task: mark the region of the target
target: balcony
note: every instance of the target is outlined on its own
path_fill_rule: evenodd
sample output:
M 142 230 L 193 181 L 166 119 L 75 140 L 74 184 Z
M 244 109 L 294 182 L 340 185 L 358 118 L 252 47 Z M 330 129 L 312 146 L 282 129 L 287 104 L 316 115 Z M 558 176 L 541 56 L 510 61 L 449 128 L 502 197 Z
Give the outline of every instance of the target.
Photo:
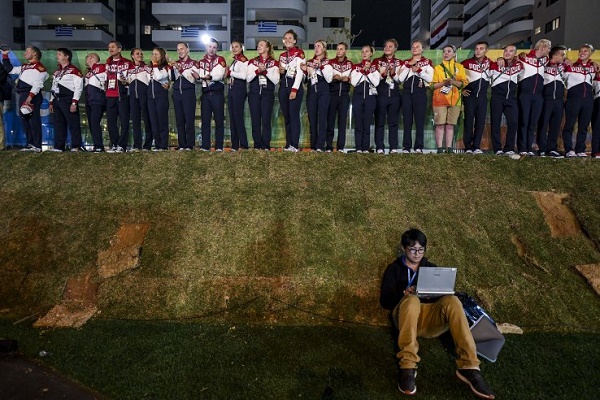
M 166 49 L 172 49 L 176 48 L 177 44 L 181 42 L 187 42 L 189 45 L 191 50 L 198 51 L 198 50 L 203 51 L 205 47 L 201 37 L 205 34 L 215 38 L 221 45 L 221 50 L 224 50 L 223 45 L 229 44 L 230 36 L 229 31 L 225 28 L 218 25 L 206 26 L 196 28 L 190 33 L 189 29 L 186 35 L 186 29 L 173 28 L 171 27 L 162 27 L 159 29 L 152 29 L 152 41 L 157 44 L 157 45 Z
M 280 0 L 276 1 L 268 0 L 246 0 L 245 4 L 247 11 L 247 20 L 253 21 L 258 20 L 275 20 L 279 19 L 290 20 L 300 20 L 307 12 L 307 6 L 305 0 Z
M 113 23 L 114 17 L 114 11 L 108 6 L 107 1 L 90 3 L 86 2 L 40 2 L 29 0 L 25 5 L 26 24 L 31 25 L 66 24 L 74 25 L 83 23 L 94 25 L 107 25 Z
M 491 25 L 495 22 L 512 20 L 532 12 L 534 4 L 534 0 L 504 0 L 494 7 L 490 3 L 489 21 Z
M 489 45 L 502 47 L 506 45 L 528 39 L 533 34 L 533 19 L 530 17 L 521 17 L 502 24 L 496 29 L 490 32 L 489 37 Z
M 226 0 L 217 2 L 213 1 L 209 3 L 152 3 L 152 13 L 161 25 L 188 26 L 201 24 L 206 25 L 216 25 L 227 26 L 229 18 L 229 4 Z
M 113 35 L 109 31 L 107 26 L 88 26 L 80 25 L 67 27 L 69 28 L 58 32 L 55 25 L 46 25 L 44 26 L 29 26 L 27 32 L 27 41 L 33 43 L 43 43 L 43 48 L 48 48 L 53 49 L 61 47 L 66 47 L 74 50 L 81 49 L 98 49 L 105 50 L 107 43 L 114 39 Z
M 473 14 L 477 11 L 474 11 L 478 9 L 488 5 L 488 0 L 467 0 L 465 3 L 464 8 L 464 12 L 466 13 Z
M 465 12 L 465 19 L 463 29 L 465 31 L 469 31 L 472 27 L 480 25 L 484 22 L 487 26 L 488 20 L 488 8 L 486 3 L 482 8 L 476 11 L 477 12 L 467 17 Z
M 477 27 L 474 31 L 470 32 L 464 32 L 464 38 L 462 46 L 464 48 L 473 48 L 477 42 L 487 39 L 488 31 L 488 27 L 487 23 Z
M 259 21 L 248 21 L 245 30 L 245 43 L 248 49 L 254 49 L 259 40 L 264 39 L 269 40 L 275 47 L 281 47 L 281 39 L 288 30 L 292 29 L 298 34 L 298 44 L 299 46 L 306 41 L 307 36 L 305 27 L 300 22 L 292 20 L 278 20 L 275 32 L 259 32 Z
M 463 14 L 463 4 L 454 4 L 452 3 L 447 5 L 445 8 L 441 9 L 436 15 L 432 11 L 431 26 L 437 26 L 441 24 L 445 20 L 458 17 Z

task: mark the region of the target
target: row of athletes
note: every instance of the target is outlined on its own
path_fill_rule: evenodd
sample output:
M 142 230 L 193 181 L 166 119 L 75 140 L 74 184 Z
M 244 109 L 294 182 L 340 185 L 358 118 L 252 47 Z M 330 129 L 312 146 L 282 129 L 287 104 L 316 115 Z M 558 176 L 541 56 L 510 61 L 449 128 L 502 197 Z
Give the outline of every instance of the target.
M 247 97 L 250 107 L 254 148 L 270 149 L 271 121 L 275 90 L 279 83 L 279 102 L 285 121 L 287 151 L 297 151 L 300 137 L 300 107 L 304 93 L 303 81 L 307 84 L 307 109 L 310 125 L 311 148 L 316 151 L 333 151 L 334 127 L 338 121 L 337 151 L 344 151 L 346 118 L 350 102 L 350 85 L 354 87 L 353 106 L 357 152 L 369 152 L 370 126 L 375 119 L 375 143 L 377 153 L 384 153 L 384 132 L 387 124 L 389 152 L 422 152 L 427 101 L 426 89 L 433 89 L 433 104 L 438 152 L 443 152 L 443 138 L 450 148 L 462 103 L 465 110 L 464 145 L 467 153 L 479 153 L 487 109 L 487 90 L 492 87 L 491 113 L 492 143 L 495 154 L 515 154 L 515 139 L 521 154 L 533 155 L 533 143 L 536 136 L 540 154 L 558 156 L 557 141 L 563 110 L 563 94 L 567 89 L 567 116 L 563 137 L 566 156 L 585 156 L 585 142 L 594 104 L 594 86 L 600 86 L 597 65 L 589 60 L 594 48 L 590 45 L 581 46 L 578 60 L 573 63 L 565 59 L 565 47 L 552 48 L 548 40 L 540 40 L 531 52 L 517 56 L 515 46 L 505 46 L 503 56 L 494 62 L 487 58 L 488 45 L 484 41 L 476 44 L 474 57 L 460 63 L 456 62 L 456 50 L 452 45 L 443 48 L 443 62 L 436 66 L 424 56 L 422 42 L 412 42 L 412 57 L 407 60 L 396 59 L 397 42 L 393 39 L 386 41 L 382 56 L 373 60 L 373 47 L 363 46 L 360 63 L 354 64 L 346 57 L 347 44 L 338 44 L 335 58 L 327 59 L 326 42 L 316 41 L 313 59 L 306 60 L 303 51 L 296 47 L 297 35 L 292 29 L 282 37 L 286 50 L 275 61 L 270 43 L 262 39 L 257 46 L 258 56 L 250 61 L 244 57 L 242 43 L 232 42 L 233 61 L 228 66 L 224 58 L 217 54 L 217 42 L 213 39 L 207 44 L 205 56 L 199 61 L 191 60 L 187 43 L 177 44 L 178 61 L 169 61 L 163 48 L 153 49 L 151 64 L 144 64 L 142 50 L 131 50 L 132 62 L 121 55 L 121 45 L 114 40 L 107 45 L 110 56 L 104 65 L 93 52 L 86 57 L 86 77 L 71 63 L 71 52 L 64 48 L 57 51 L 58 68 L 53 75 L 51 107 L 55 113 L 56 151 L 64 150 L 67 126 L 72 134 L 72 149 L 79 149 L 81 142 L 77 104 L 85 87 L 87 115 L 96 151 L 104 151 L 100 122 L 106 109 L 111 151 L 124 152 L 129 140 L 129 119 L 133 122 L 134 150 L 149 149 L 167 149 L 168 119 L 168 89 L 172 86 L 179 148 L 185 150 L 194 148 L 195 87 L 201 85 L 202 150 L 210 150 L 212 118 L 215 122 L 215 146 L 218 152 L 223 150 L 225 86 L 229 86 L 228 99 L 231 128 L 232 150 L 249 147 L 242 112 Z M 39 120 L 40 90 L 48 74 L 40 62 L 41 52 L 32 46 L 25 51 L 26 65 L 12 69 L 7 52 L 3 50 L 3 65 L 21 78 L 17 85 L 29 150 L 41 151 L 41 125 Z M 398 141 L 398 120 L 401 109 L 404 120 L 404 134 L 401 150 Z M 500 141 L 500 124 L 503 113 L 507 121 L 507 133 L 504 147 Z M 579 128 L 575 150 L 572 146 L 572 130 L 577 119 Z M 598 135 L 593 135 L 592 155 L 598 157 Z M 411 132 L 414 124 L 416 132 L 414 147 Z M 147 137 L 142 138 L 142 119 Z M 598 123 L 598 113 L 594 112 L 594 125 Z

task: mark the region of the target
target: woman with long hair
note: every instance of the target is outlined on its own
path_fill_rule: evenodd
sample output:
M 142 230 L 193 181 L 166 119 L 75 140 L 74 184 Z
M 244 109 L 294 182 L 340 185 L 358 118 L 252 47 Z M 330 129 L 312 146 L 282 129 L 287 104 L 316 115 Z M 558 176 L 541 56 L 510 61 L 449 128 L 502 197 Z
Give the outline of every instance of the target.
M 250 61 L 248 67 L 247 80 L 249 83 L 249 91 L 248 96 L 252 125 L 252 135 L 255 149 L 270 150 L 271 132 L 271 121 L 273 109 L 275 87 L 280 82 L 279 68 L 279 64 L 273 57 L 272 44 L 267 40 L 260 40 L 257 45 L 258 56 Z
M 381 76 L 377 67 L 373 64 L 371 60 L 374 51 L 373 47 L 369 45 L 364 45 L 361 50 L 361 62 L 354 65 L 350 78 L 354 91 L 352 101 L 353 114 L 355 122 L 355 145 L 357 153 L 368 153 L 370 144 L 370 127 L 374 118 L 374 114 L 377 102 L 377 87 L 381 81 Z
M 231 151 L 236 151 L 239 149 L 248 149 L 248 141 L 245 127 L 244 112 L 244 108 L 247 95 L 246 81 L 248 65 L 248 60 L 243 53 L 243 46 L 241 42 L 234 40 L 231 44 L 231 51 L 233 55 L 233 59 L 227 71 L 229 89 L 228 94 L 228 106 L 230 122 L 231 142 Z
M 156 47 L 152 50 L 150 78 L 148 88 L 148 111 L 151 122 L 152 134 L 149 144 L 147 139 L 144 149 L 149 149 L 153 138 L 155 143 L 155 151 L 162 151 L 168 149 L 168 117 L 169 103 L 168 96 L 170 69 L 165 50 L 160 47 Z
M 305 55 L 301 48 L 296 47 L 297 41 L 297 35 L 295 31 L 289 30 L 283 35 L 283 43 L 286 49 L 279 57 L 279 68 L 280 76 L 279 99 L 281 111 L 285 119 L 286 145 L 283 151 L 297 152 L 299 147 L 300 131 L 301 127 L 300 122 L 300 111 L 304 90 L 302 84 L 304 75 L 300 66 L 305 63 Z
M 332 80 L 333 76 L 333 70 L 327 58 L 327 46 L 326 42 L 322 40 L 317 40 L 314 45 L 314 57 L 301 66 L 302 71 L 307 75 L 307 110 L 310 128 L 310 141 L 312 151 L 321 152 L 324 150 L 327 130 L 327 123 L 330 99 L 329 84 Z
M 142 149 L 142 120 L 144 121 L 145 139 L 144 144 L 144 148 L 149 149 L 152 141 L 152 131 L 147 109 L 147 96 L 150 73 L 150 68 L 145 63 L 143 59 L 143 51 L 139 48 L 133 48 L 130 53 L 133 62 L 130 64 L 130 68 L 127 73 L 130 108 L 130 114 L 133 130 L 133 151 L 138 151 Z

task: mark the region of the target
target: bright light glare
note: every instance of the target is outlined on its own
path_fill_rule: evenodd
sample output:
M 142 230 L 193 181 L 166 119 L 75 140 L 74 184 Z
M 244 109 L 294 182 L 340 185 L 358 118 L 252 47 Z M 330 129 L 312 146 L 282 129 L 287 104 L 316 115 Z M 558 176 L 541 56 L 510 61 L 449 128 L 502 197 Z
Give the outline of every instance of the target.
M 211 37 L 207 34 L 205 34 L 201 36 L 201 40 L 204 45 L 207 45 L 210 41 Z

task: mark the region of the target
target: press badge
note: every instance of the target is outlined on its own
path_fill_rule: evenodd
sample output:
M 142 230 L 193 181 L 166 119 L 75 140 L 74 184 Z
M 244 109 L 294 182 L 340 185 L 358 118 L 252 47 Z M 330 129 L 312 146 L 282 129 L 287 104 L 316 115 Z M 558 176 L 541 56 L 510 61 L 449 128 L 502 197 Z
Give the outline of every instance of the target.
M 394 85 L 395 85 L 393 80 L 389 74 L 386 78 L 386 82 L 391 89 L 394 89 Z
M 116 87 L 116 79 L 114 78 L 112 78 L 108 80 L 108 89 L 115 89 Z
M 290 78 L 294 78 L 296 73 L 296 67 L 292 66 L 288 66 L 286 76 Z
M 369 95 L 377 95 L 377 88 L 374 86 L 370 84 L 369 85 Z
M 443 94 L 447 94 L 451 92 L 452 88 L 451 86 L 443 86 L 440 90 L 441 93 Z
M 263 75 L 259 75 L 258 77 L 259 81 L 259 85 L 264 87 L 267 86 L 267 77 Z
M 310 78 L 311 80 L 311 85 L 316 85 L 318 82 L 318 77 L 316 73 L 313 73 Z

